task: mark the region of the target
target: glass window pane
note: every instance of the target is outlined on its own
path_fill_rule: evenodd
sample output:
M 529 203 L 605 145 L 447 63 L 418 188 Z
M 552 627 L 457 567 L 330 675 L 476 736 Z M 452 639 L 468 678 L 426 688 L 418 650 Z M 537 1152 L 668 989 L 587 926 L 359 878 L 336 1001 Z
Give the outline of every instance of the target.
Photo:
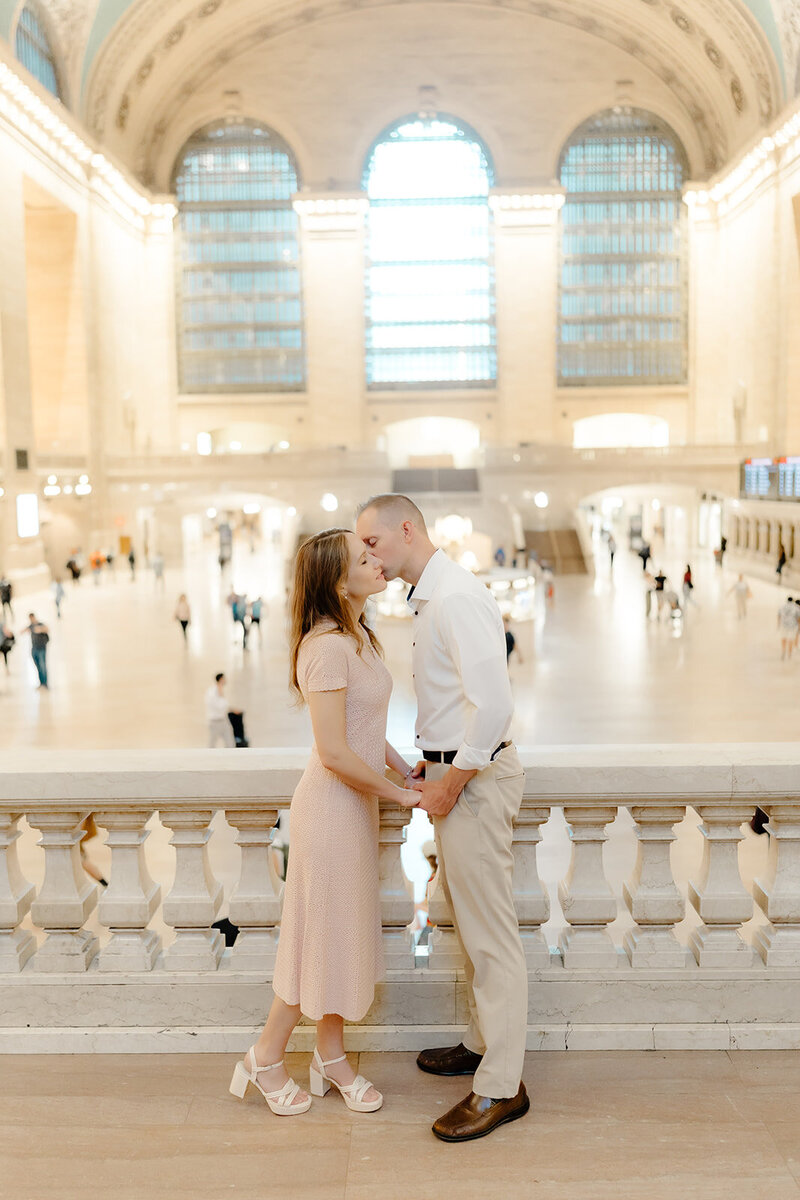
M 178 290 L 180 383 L 182 391 L 208 391 L 231 387 L 243 390 L 299 390 L 306 384 L 300 253 L 297 216 L 291 203 L 298 186 L 296 168 L 289 148 L 271 131 L 260 125 L 244 123 L 208 126 L 194 135 L 183 149 L 173 181 L 179 208 L 179 249 Z
M 687 354 L 685 216 L 680 192 L 687 173 L 685 153 L 674 134 L 654 115 L 636 110 L 602 112 L 579 128 L 562 152 L 560 177 L 568 195 L 562 210 L 558 374 L 561 385 L 597 385 L 609 383 L 685 383 Z
M 20 14 L 15 35 L 15 55 L 22 64 L 48 91 L 58 99 L 62 99 L 52 47 L 44 27 L 33 9 L 26 5 Z
M 447 116 L 433 119 L 405 118 L 392 127 L 374 147 L 365 172 L 364 185 L 370 199 L 366 277 L 366 366 L 368 386 L 491 386 L 496 378 L 494 295 L 488 198 L 493 173 L 486 152 L 475 133 Z

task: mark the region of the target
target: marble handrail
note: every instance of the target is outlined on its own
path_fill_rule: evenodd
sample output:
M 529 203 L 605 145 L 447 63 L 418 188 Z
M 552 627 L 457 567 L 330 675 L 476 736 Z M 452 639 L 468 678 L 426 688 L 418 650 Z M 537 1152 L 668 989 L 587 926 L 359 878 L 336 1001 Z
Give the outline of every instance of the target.
M 800 745 L 724 745 L 561 747 L 521 750 L 526 773 L 525 796 L 514 839 L 514 891 L 527 960 L 531 971 L 558 967 L 607 972 L 626 960 L 633 969 L 750 969 L 760 956 L 766 966 L 800 967 Z M 280 921 L 281 886 L 271 866 L 268 831 L 290 798 L 308 753 L 282 750 L 177 751 L 8 752 L 0 785 L 0 973 L 85 973 L 96 958 L 102 972 L 216 972 L 222 967 L 271 973 Z M 408 930 L 414 907 L 404 886 L 400 854 L 408 812 L 387 804 L 381 810 L 379 866 L 384 937 L 389 970 L 414 972 L 415 957 Z M 537 849 L 541 827 L 555 808 L 561 809 L 571 836 L 571 862 L 557 890 L 564 921 L 556 951 L 546 944 L 541 930 L 549 915 L 549 899 L 537 872 Z M 220 912 L 223 888 L 211 869 L 208 852 L 212 818 L 223 811 L 242 850 L 240 876 L 230 899 L 230 915 L 242 931 L 229 958 L 213 922 Z M 688 806 L 700 815 L 704 850 L 699 876 L 689 882 L 688 897 L 700 918 L 686 950 L 674 936 L 686 905 L 672 875 L 669 847 Z M 80 822 L 91 811 L 107 834 L 112 857 L 110 885 L 99 900 L 98 918 L 110 935 L 104 945 L 84 925 L 99 896 L 79 864 Z M 605 875 L 603 851 L 606 829 L 624 807 L 633 817 L 639 854 L 632 878 L 616 894 Z M 770 857 L 766 875 L 748 891 L 740 877 L 737 855 L 742 829 L 758 803 L 770 815 Z M 171 834 L 177 862 L 172 887 L 164 900 L 148 872 L 144 849 L 149 818 L 156 812 Z M 431 941 L 428 969 L 452 971 L 461 962 L 458 945 L 444 899 L 434 892 L 430 913 L 437 927 Z M 20 871 L 15 846 L 21 816 L 40 833 L 46 873 L 38 895 Z M 619 949 L 608 932 L 623 898 L 634 922 Z M 741 937 L 740 928 L 752 915 L 755 901 L 770 922 L 759 928 L 754 948 Z M 164 952 L 158 936 L 148 926 L 160 903 L 164 921 L 176 934 Z M 45 935 L 40 945 L 22 926 L 26 913 Z

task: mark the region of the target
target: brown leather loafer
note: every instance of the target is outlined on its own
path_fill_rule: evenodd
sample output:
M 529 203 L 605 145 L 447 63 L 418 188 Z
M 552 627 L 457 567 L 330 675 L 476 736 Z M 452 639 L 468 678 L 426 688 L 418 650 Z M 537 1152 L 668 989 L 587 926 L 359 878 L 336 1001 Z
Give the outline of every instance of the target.
M 461 1042 L 457 1047 L 436 1048 L 423 1050 L 417 1057 L 417 1064 L 420 1069 L 429 1073 L 441 1076 L 473 1075 L 482 1061 L 482 1056 L 467 1049 Z
M 495 1099 L 479 1096 L 472 1092 L 463 1100 L 436 1121 L 432 1127 L 433 1133 L 442 1140 L 456 1142 L 476 1139 L 487 1135 L 500 1125 L 520 1118 L 529 1111 L 530 1103 L 524 1084 L 521 1083 L 517 1095 L 510 1098 Z

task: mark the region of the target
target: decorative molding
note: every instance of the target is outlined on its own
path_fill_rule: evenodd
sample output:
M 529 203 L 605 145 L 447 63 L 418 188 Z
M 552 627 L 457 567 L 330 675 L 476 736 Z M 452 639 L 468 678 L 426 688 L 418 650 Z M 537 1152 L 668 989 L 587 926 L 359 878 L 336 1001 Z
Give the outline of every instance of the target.
M 563 188 L 553 188 L 536 192 L 511 192 L 492 189 L 489 195 L 489 205 L 496 223 L 500 227 L 519 230 L 556 225 L 559 212 L 565 201 L 566 194 Z
M 302 230 L 308 234 L 327 235 L 346 235 L 357 234 L 363 229 L 365 217 L 369 207 L 368 197 L 363 193 L 346 194 L 333 192 L 303 192 L 293 198 L 293 208 L 297 212 Z

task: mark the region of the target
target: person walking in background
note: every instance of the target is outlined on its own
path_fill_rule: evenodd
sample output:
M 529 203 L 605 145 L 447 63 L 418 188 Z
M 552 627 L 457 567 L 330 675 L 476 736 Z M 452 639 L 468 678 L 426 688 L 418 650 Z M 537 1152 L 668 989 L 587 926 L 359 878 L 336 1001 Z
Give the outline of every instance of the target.
M 234 625 L 241 624 L 242 628 L 242 648 L 246 650 L 248 634 L 247 615 L 247 600 L 245 594 L 239 594 L 233 589 L 228 597 L 228 601 L 231 606 L 232 617 Z
M 778 611 L 778 618 L 777 627 L 781 643 L 781 661 L 791 657 L 798 629 L 798 609 L 790 595 Z
M 609 532 L 607 542 L 607 546 L 609 555 L 610 567 L 613 571 L 614 559 L 617 548 L 617 544 L 615 539 L 613 533 Z
M 99 585 L 102 568 L 104 564 L 104 558 L 99 550 L 95 550 L 90 553 L 89 559 L 92 575 L 95 585 Z
M 187 628 L 191 620 L 191 610 L 187 598 L 185 594 L 181 594 L 178 599 L 175 611 L 175 618 L 181 626 L 184 642 L 187 642 Z
M 73 584 L 76 585 L 79 583 L 81 572 L 81 568 L 78 562 L 75 551 L 73 551 L 70 556 L 65 565 L 71 576 Z
M 261 619 L 263 608 L 263 599 L 259 596 L 250 602 L 248 607 L 250 622 L 250 627 L 257 625 L 259 636 L 259 645 L 262 641 Z
M 9 616 L 13 619 L 12 595 L 13 591 L 12 584 L 4 574 L 0 580 L 0 601 L 2 604 L 2 615 L 5 619 L 7 609 Z
M 747 617 L 747 601 L 752 598 L 752 593 L 742 573 L 740 573 L 737 580 L 727 594 L 728 596 L 734 594 L 736 599 L 737 613 L 737 619 L 741 620 Z
M 15 643 L 15 637 L 11 627 L 4 624 L 0 627 L 0 653 L 3 657 L 6 673 L 9 673 L 8 656 Z
M 694 587 L 692 575 L 692 570 L 690 564 L 687 564 L 683 577 L 682 589 L 684 602 L 683 607 L 685 611 L 691 601 L 693 604 L 692 594 Z
M 657 619 L 660 620 L 662 611 L 665 605 L 665 590 L 667 578 L 660 567 L 658 572 L 654 577 L 654 586 L 655 596 L 657 603 Z
M 649 543 L 643 541 L 637 556 L 641 558 L 643 572 L 646 572 L 648 563 L 651 557 L 651 552 Z
M 31 653 L 39 678 L 39 688 L 49 689 L 46 663 L 47 647 L 49 640 L 49 633 L 46 625 L 37 619 L 35 614 L 31 612 L 29 616 L 29 625 L 22 631 L 30 634 L 31 640 Z
M 51 589 L 53 596 L 58 620 L 61 618 L 61 605 L 65 595 L 65 590 L 61 581 L 60 577 L 56 577 L 51 584 Z
M 778 562 L 776 568 L 776 572 L 779 576 L 779 579 L 782 575 L 782 571 L 786 564 L 787 558 L 785 548 L 782 542 L 779 542 L 778 551 Z
M 129 552 L 127 556 L 131 574 L 131 581 L 135 581 L 135 572 L 136 558 L 133 546 L 131 545 Z
M 232 727 L 228 718 L 229 704 L 224 692 L 225 686 L 225 678 L 224 673 L 218 673 L 215 677 L 215 682 L 207 690 L 205 696 L 206 717 L 208 724 L 209 748 L 215 748 L 220 739 L 225 747 L 233 748 L 235 743 Z
M 153 558 L 151 563 L 154 574 L 155 587 L 163 592 L 165 584 L 164 581 L 164 558 L 158 550 Z

